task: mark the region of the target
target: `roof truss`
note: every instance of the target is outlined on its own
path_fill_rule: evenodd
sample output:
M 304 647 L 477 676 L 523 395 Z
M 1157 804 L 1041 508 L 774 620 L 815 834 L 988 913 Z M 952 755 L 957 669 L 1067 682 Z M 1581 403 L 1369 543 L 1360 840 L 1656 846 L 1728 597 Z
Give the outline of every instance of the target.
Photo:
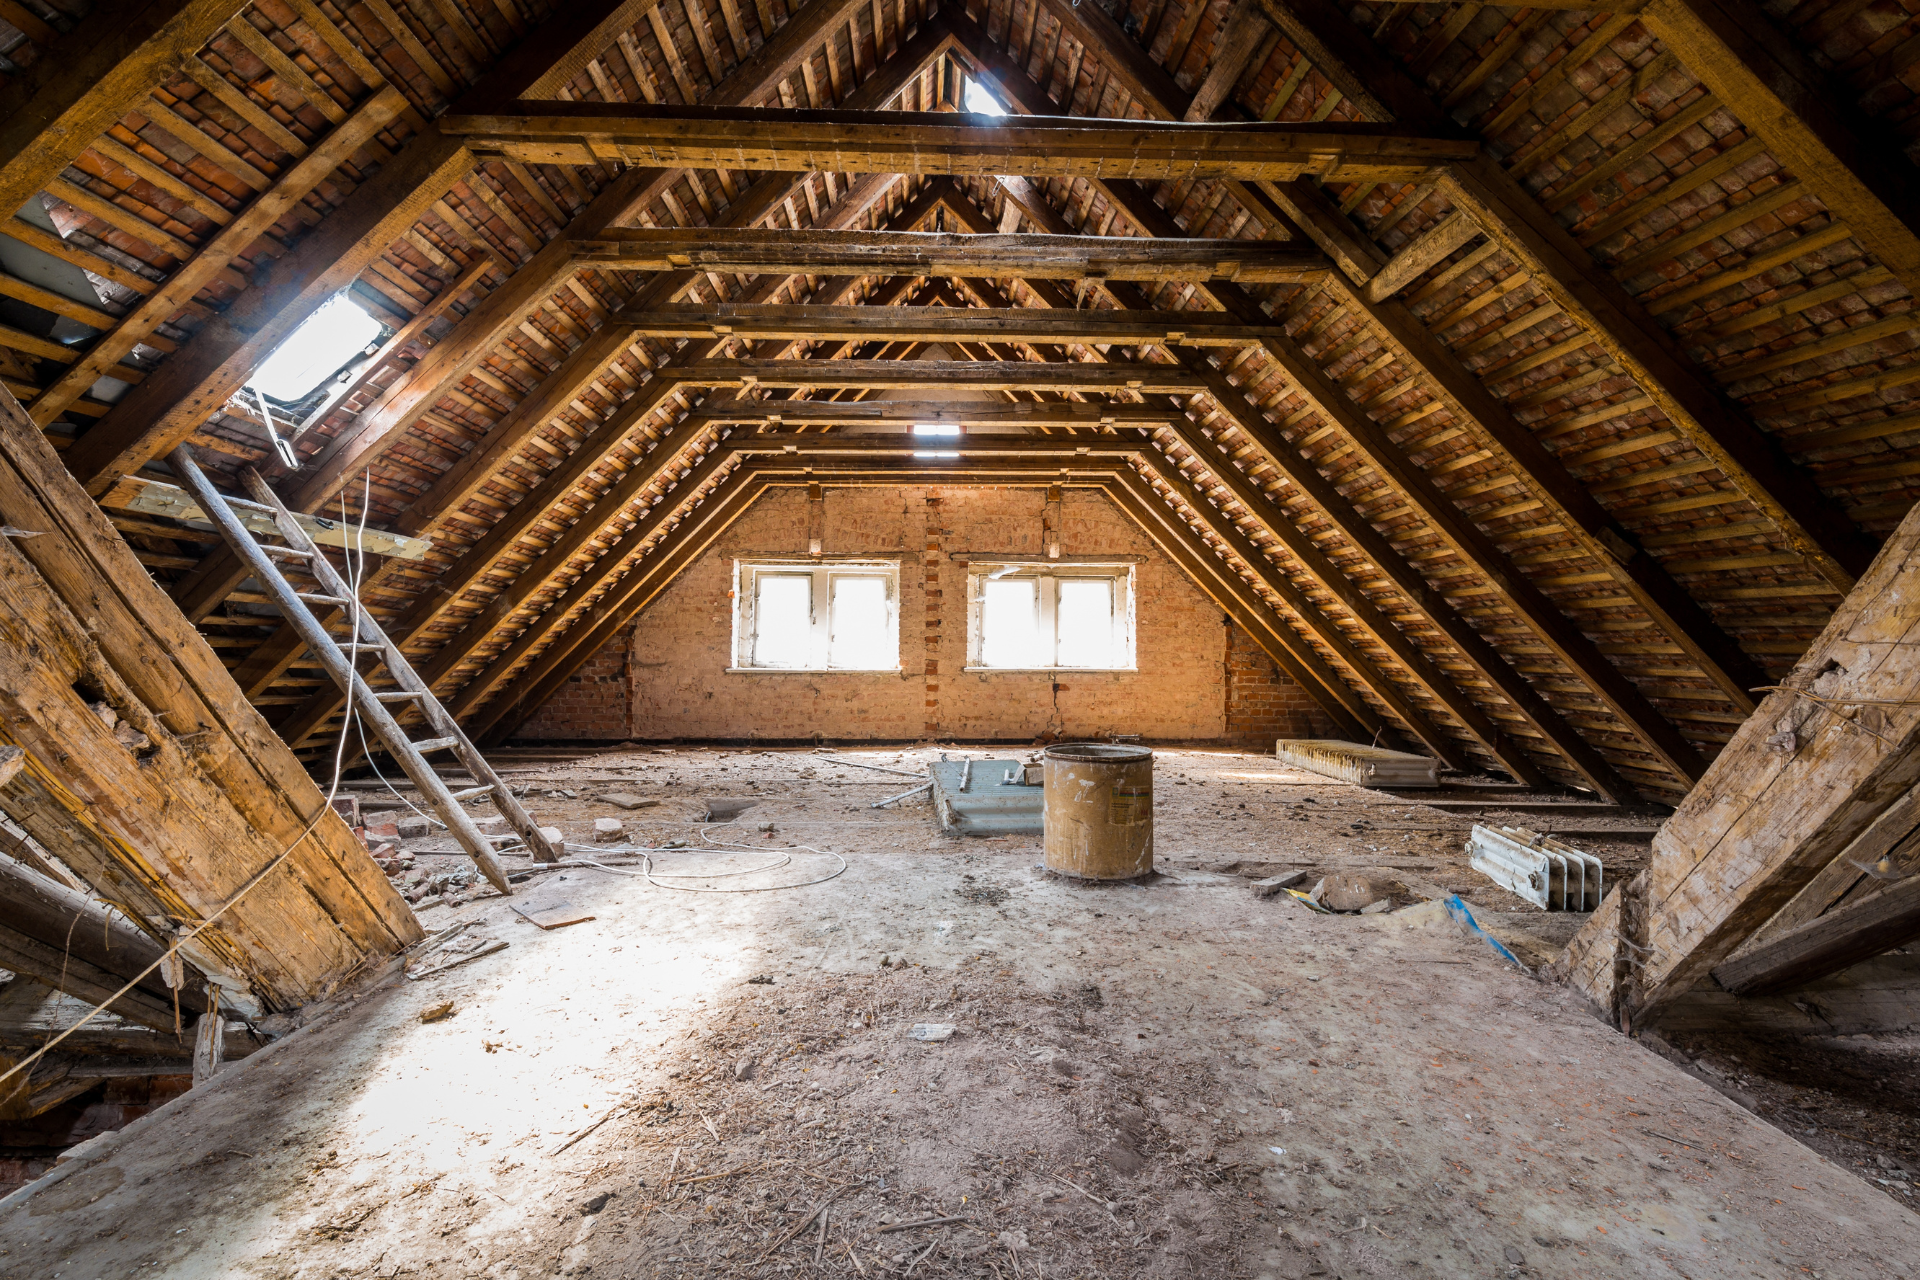
M 258 420 L 231 399 L 263 354 L 343 286 L 396 320 L 394 342 L 313 417 L 301 467 L 278 482 L 297 509 L 360 512 L 452 551 L 427 568 L 381 565 L 366 589 L 472 725 L 498 736 L 712 540 L 704 531 L 803 464 L 839 477 L 1076 475 L 1110 495 L 1352 733 L 1402 735 L 1455 766 L 1586 785 L 1613 796 L 1679 794 L 1875 545 L 1782 432 L 1783 415 L 1893 395 L 1915 378 L 1856 362 L 1827 388 L 1750 391 L 1800 348 L 1831 364 L 1905 340 L 1897 311 L 1849 333 L 1800 328 L 1822 303 L 1763 298 L 1753 319 L 1687 310 L 1855 236 L 1877 262 L 1801 291 L 1840 300 L 1913 274 L 1907 169 L 1861 163 L 1862 120 L 1731 0 L 1665 0 L 1600 16 L 1398 9 L 1369 34 L 1322 0 L 1133 6 L 1117 20 L 1095 5 L 993 0 L 970 10 L 813 0 L 783 20 L 765 6 L 687 23 L 647 0 L 481 18 L 436 4 L 377 37 L 339 10 L 294 0 L 291 30 L 256 12 L 165 10 L 166 40 L 90 49 L 97 85 L 45 74 L 0 137 L 0 180 L 62 199 L 92 238 L 15 234 L 123 289 L 111 307 L 11 290 L 101 334 L 82 350 L 18 335 L 1 372 L 110 510 L 116 484 L 178 443 L 258 462 Z M 1775 214 L 1819 184 L 1836 218 L 1664 292 L 1643 282 L 1743 225 L 1698 200 L 1773 156 L 1798 175 L 1754 193 Z M 251 647 L 235 670 L 295 742 L 325 730 L 338 702 L 326 688 L 298 696 L 300 647 L 282 635 Z M 933 471 L 838 435 L 919 421 L 1016 431 Z M 230 559 L 145 542 L 190 615 L 214 625 L 242 582 Z M 1717 110 L 1753 126 L 1717 158 L 1585 212 Z M 1692 335 L 1758 325 L 1786 326 L 1772 348 L 1723 369 Z M 1816 426 L 1836 447 L 1905 448 L 1895 413 Z M 1691 75 L 1674 111 L 1640 136 L 1610 124 Z M 996 122 L 956 113 L 965 73 L 1017 112 Z M 134 384 L 116 403 L 94 398 L 102 374 Z M 1770 606 L 1787 624 L 1777 644 L 1752 621 Z M 1680 231 L 1643 230 L 1667 200 Z M 20 122 L 35 118 L 55 145 L 29 146 Z M 1513 71 L 1544 40 L 1552 64 Z

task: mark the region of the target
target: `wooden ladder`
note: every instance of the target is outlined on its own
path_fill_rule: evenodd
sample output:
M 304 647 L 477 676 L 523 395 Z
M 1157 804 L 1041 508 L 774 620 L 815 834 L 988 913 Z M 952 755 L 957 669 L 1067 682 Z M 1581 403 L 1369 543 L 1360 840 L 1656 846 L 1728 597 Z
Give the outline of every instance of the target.
M 485 793 L 539 862 L 557 861 L 560 854 L 385 632 L 256 470 L 247 466 L 241 476 L 256 503 L 228 497 L 216 490 L 183 444 L 168 455 L 171 464 L 232 549 L 271 594 L 279 608 L 367 724 L 487 878 L 504 895 L 512 892 L 491 840 L 462 808 L 461 802 Z M 427 753 L 451 749 L 480 785 L 454 793 L 426 760 Z M 259 543 L 234 510 L 237 505 L 270 514 L 286 547 Z M 313 607 L 344 609 L 358 621 L 355 635 L 343 645 L 329 634 Z M 413 704 L 434 736 L 412 741 L 387 707 L 389 703 Z M 399 686 L 394 690 L 374 690 L 356 664 L 363 655 L 373 655 Z M 295 562 L 321 585 L 319 594 L 299 591 L 284 576 L 275 557 Z

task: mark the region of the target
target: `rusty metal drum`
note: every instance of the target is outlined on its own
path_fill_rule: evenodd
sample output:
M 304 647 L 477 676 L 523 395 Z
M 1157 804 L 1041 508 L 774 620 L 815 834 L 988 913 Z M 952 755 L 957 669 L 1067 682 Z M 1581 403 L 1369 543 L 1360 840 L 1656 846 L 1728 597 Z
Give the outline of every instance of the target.
M 1088 880 L 1125 880 L 1145 875 L 1153 869 L 1153 753 L 1144 747 L 1100 744 L 1061 744 L 1047 748 L 1043 757 L 1044 799 L 1044 865 L 1051 871 Z

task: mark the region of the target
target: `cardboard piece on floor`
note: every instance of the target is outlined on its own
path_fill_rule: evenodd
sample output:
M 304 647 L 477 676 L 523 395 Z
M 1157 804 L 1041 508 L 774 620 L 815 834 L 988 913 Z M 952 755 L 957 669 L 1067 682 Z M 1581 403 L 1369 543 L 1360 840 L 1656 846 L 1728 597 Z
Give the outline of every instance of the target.
M 560 903 L 549 906 L 531 909 L 513 903 L 513 910 L 528 921 L 545 930 L 550 930 L 595 919 L 595 915 L 573 908 L 570 903 Z

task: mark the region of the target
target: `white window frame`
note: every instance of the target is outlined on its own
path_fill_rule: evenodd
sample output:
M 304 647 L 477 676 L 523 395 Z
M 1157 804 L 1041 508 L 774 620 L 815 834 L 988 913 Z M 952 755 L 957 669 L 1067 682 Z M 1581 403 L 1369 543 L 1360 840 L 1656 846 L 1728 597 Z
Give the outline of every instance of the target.
M 983 673 L 1137 671 L 1135 608 L 1135 564 L 1126 563 L 995 562 L 972 561 L 968 569 L 968 656 L 965 671 Z M 1057 611 L 1059 582 L 1064 579 L 1093 578 L 1113 581 L 1115 594 L 1116 642 L 1124 657 L 1122 664 L 1098 667 L 1066 666 L 1057 662 L 1040 666 L 1015 667 L 986 665 L 981 661 L 985 638 L 982 623 L 984 582 L 995 577 L 1038 580 L 1039 587 L 1036 593 L 1041 636 L 1051 636 L 1051 652 L 1057 659 L 1059 647 Z
M 828 560 L 738 559 L 734 562 L 732 664 L 727 671 L 737 674 L 899 673 L 899 561 L 882 560 Z M 895 658 L 891 665 L 880 667 L 833 666 L 830 662 L 832 582 L 837 577 L 883 577 L 886 583 L 888 641 Z M 810 632 L 809 661 L 804 666 L 776 666 L 755 664 L 754 653 L 758 621 L 755 615 L 759 578 L 763 576 L 802 576 L 810 579 Z

